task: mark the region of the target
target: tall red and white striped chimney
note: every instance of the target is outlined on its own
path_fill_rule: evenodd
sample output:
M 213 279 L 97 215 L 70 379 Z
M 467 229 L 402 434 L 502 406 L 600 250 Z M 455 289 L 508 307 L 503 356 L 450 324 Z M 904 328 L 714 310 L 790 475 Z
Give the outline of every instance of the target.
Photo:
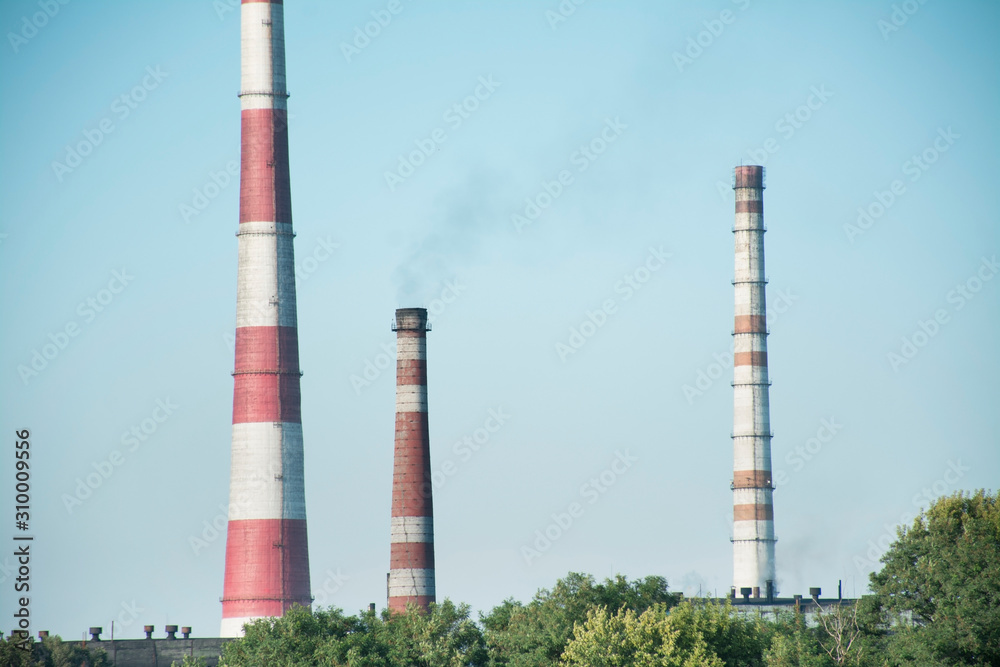
M 230 497 L 221 634 L 224 638 L 243 635 L 242 624 L 256 618 L 282 615 L 292 604 L 311 605 L 303 473 L 303 445 L 300 408 L 300 383 L 288 153 L 283 10 L 281 1 L 241 0 L 242 65 L 241 100 L 242 130 L 237 305 Z
M 735 168 L 733 185 L 735 192 L 735 280 L 734 375 L 734 426 L 733 430 L 734 470 L 732 485 L 734 508 L 733 546 L 734 562 L 734 587 L 737 593 L 748 587 L 755 598 L 776 596 L 775 541 L 773 519 L 771 462 L 771 436 L 769 417 L 769 391 L 765 289 L 763 204 L 764 170 L 763 166 L 741 166 Z
M 433 509 L 429 441 L 426 352 L 427 310 L 422 308 L 397 309 L 393 328 L 397 334 L 397 381 L 393 485 L 392 489 L 390 569 L 387 582 L 388 608 L 394 611 L 405 611 L 409 603 L 425 609 L 435 600 L 435 582 L 433 532 Z

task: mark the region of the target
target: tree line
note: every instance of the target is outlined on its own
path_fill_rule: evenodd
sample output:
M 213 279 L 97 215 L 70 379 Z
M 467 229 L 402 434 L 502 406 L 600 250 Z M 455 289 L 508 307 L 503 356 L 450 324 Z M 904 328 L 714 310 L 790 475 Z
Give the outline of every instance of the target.
M 404 613 L 364 611 L 351 616 L 336 608 L 311 610 L 297 606 L 280 618 L 260 619 L 246 626 L 245 637 L 226 644 L 219 664 L 231 667 L 313 666 L 408 667 L 612 667 L 797 667 L 1000 666 L 1000 507 L 998 495 L 983 491 L 940 498 L 908 527 L 902 527 L 869 582 L 870 593 L 854 603 L 828 604 L 810 618 L 791 610 L 772 617 L 737 610 L 730 602 L 684 597 L 668 590 L 667 580 L 656 575 L 632 580 L 619 576 L 599 582 L 590 575 L 571 573 L 525 603 L 509 599 L 473 620 L 470 607 L 446 600 L 426 612 L 413 608 Z M 56 667 L 109 664 L 105 656 L 74 653 L 56 639 L 48 645 L 49 656 L 33 657 L 12 653 L 9 641 L 0 645 L 0 665 Z M 64 653 L 55 658 L 53 646 Z

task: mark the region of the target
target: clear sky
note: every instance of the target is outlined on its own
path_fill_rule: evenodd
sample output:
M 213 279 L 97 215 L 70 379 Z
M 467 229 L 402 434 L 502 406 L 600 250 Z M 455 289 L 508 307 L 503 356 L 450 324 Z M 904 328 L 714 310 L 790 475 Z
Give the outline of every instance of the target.
M 771 390 L 778 574 L 780 594 L 806 593 L 809 586 L 860 594 L 894 526 L 939 494 L 998 485 L 1000 295 L 997 168 L 1000 151 L 1000 5 L 994 2 L 588 1 L 564 18 L 557 2 L 406 0 L 369 41 L 357 37 L 391 2 L 367 1 L 286 3 L 292 181 L 311 573 L 316 601 L 353 611 L 386 600 L 394 393 L 390 325 L 395 307 L 426 306 L 436 311 L 428 343 L 438 594 L 486 610 L 510 595 L 523 600 L 569 571 L 666 576 L 674 590 L 726 593 L 731 583 L 732 367 L 733 165 L 765 163 Z M 31 429 L 32 627 L 76 638 L 92 624 L 135 638 L 145 623 L 191 625 L 200 637 L 218 633 L 224 562 L 224 510 L 228 495 L 239 180 L 226 167 L 239 158 L 239 19 L 229 0 L 158 3 L 56 2 L 13 0 L 0 3 L 0 152 L 2 314 L 0 403 L 7 444 L 0 457 L 4 555 L 14 533 L 14 430 Z M 12 557 L 0 557 L 0 629 L 10 630 L 13 607 Z M 435 149 L 412 170 L 399 162 L 430 140 Z M 566 529 L 549 527 L 575 501 L 584 509 Z M 495 433 L 481 431 L 492 411 L 504 413 Z M 534 545 L 545 529 L 559 538 Z

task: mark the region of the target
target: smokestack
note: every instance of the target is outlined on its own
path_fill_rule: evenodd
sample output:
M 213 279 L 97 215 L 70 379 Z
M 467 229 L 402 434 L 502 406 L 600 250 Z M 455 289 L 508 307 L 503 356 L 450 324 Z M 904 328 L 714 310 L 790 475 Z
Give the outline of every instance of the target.
M 388 608 L 394 611 L 404 611 L 410 602 L 426 610 L 429 604 L 435 601 L 435 583 L 433 537 L 433 516 L 428 417 L 426 352 L 427 310 L 422 308 L 397 309 L 393 329 L 397 334 L 397 385 L 393 485 L 392 490 L 390 571 L 388 577 Z
M 733 430 L 734 472 L 732 485 L 734 500 L 733 552 L 734 558 L 734 586 L 741 588 L 764 589 L 771 595 L 776 595 L 771 463 L 771 435 L 769 417 L 769 392 L 765 290 L 763 205 L 764 171 L 763 166 L 739 166 L 734 170 L 735 210 L 735 280 L 734 375 L 734 426 Z
M 241 166 L 236 339 L 230 497 L 221 636 L 242 636 L 242 624 L 260 617 L 281 616 L 292 604 L 311 605 L 303 476 L 303 461 L 292 221 L 289 178 L 283 13 L 281 1 L 241 0 Z

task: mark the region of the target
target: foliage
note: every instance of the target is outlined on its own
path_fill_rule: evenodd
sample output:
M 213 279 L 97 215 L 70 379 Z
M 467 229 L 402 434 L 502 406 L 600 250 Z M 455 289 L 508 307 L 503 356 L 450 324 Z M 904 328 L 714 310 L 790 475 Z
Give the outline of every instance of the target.
M 979 665 L 1000 665 L 1000 502 L 997 495 L 979 491 L 971 495 L 957 494 L 939 499 L 908 528 L 899 529 L 896 541 L 882 557 L 883 568 L 871 576 L 871 587 L 875 594 L 875 613 L 883 616 L 884 647 L 890 664 Z
M 796 613 L 792 615 L 784 615 L 774 624 L 772 641 L 769 648 L 763 654 L 767 667 L 827 667 L 833 664 L 831 660 L 821 647 L 818 635 L 818 628 L 809 628 L 802 613 Z
M 728 601 L 723 605 L 696 601 L 687 601 L 671 611 L 670 616 L 675 626 L 682 628 L 690 628 L 689 633 L 696 633 L 705 639 L 707 644 L 724 662 L 729 667 L 760 667 L 764 665 L 762 655 L 770 642 L 770 631 L 764 622 L 758 619 L 749 620 L 739 616 Z
M 171 662 L 171 667 L 207 667 L 206 660 L 200 657 L 196 658 L 189 656 L 184 656 L 183 660 L 179 663 L 175 661 Z
M 357 616 L 345 616 L 339 609 L 312 612 L 300 607 L 293 607 L 281 618 L 260 619 L 246 626 L 245 636 L 224 646 L 221 664 L 231 667 L 331 665 L 349 665 L 353 667 L 393 667 L 397 665 L 411 665 L 421 667 L 453 667 L 486 665 L 486 651 L 481 631 L 469 617 L 468 605 L 457 607 L 447 600 L 425 612 L 412 607 L 405 613 L 384 612 L 381 618 L 373 612 L 365 612 Z
M 730 605 L 686 601 L 669 611 L 665 605 L 656 605 L 639 614 L 630 609 L 621 609 L 612 615 L 604 606 L 591 612 L 586 622 L 576 626 L 573 639 L 569 643 L 563 656 L 565 665 L 625 665 L 679 667 L 752 667 L 763 665 L 762 653 L 769 643 L 768 634 L 759 621 L 740 618 Z
M 0 665 L 14 667 L 32 667 L 35 663 L 31 658 L 31 654 L 30 650 L 26 650 L 20 640 L 12 637 L 4 638 L 0 632 Z M 30 638 L 28 646 L 32 646 Z
M 668 614 L 664 608 L 659 606 L 648 609 L 639 615 L 630 609 L 622 609 L 611 615 L 604 606 L 591 612 L 584 624 L 576 626 L 573 639 L 569 643 L 563 656 L 563 664 L 570 666 L 605 667 L 624 665 L 643 667 L 661 666 L 666 667 L 725 667 L 725 663 L 709 647 L 703 635 L 689 623 L 675 622 L 677 618 Z
M 481 619 L 491 656 L 491 664 L 515 667 L 532 667 L 557 664 L 572 635 L 575 624 L 585 622 L 591 610 L 602 607 L 614 612 L 625 608 L 640 614 L 654 605 L 672 606 L 677 603 L 679 595 L 668 592 L 665 578 L 653 576 L 631 581 L 621 575 L 598 584 L 592 576 L 571 572 L 566 578 L 557 581 L 552 590 L 540 590 L 527 605 L 508 599 Z
M 89 650 L 83 643 L 75 641 L 65 642 L 58 636 L 49 636 L 38 642 L 30 638 L 28 644 L 31 650 L 26 650 L 10 638 L 0 638 L 0 665 L 7 667 L 108 667 L 112 664 L 103 649 Z

